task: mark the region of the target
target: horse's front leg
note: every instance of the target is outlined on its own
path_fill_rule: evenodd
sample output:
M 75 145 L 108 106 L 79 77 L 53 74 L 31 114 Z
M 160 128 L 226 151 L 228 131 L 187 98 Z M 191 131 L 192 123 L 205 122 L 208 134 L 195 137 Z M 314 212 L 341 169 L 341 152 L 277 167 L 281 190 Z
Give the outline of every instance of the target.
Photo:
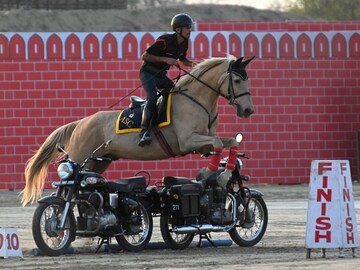
M 221 149 L 225 147 L 221 138 L 214 136 L 201 135 L 196 133 L 193 133 L 190 137 L 179 139 L 179 143 L 180 151 L 184 154 L 195 151 L 199 152 L 203 154 L 208 153 L 214 150 L 215 149 L 219 148 Z
M 201 169 L 198 174 L 196 178 L 199 181 L 206 179 L 211 175 L 217 171 L 218 171 L 218 167 L 222 156 L 222 152 L 224 147 L 230 147 L 229 151 L 228 160 L 224 170 L 217 178 L 217 182 L 219 186 L 225 189 L 227 188 L 227 185 L 230 178 L 233 170 L 235 169 L 238 152 L 237 149 L 238 143 L 235 139 L 229 138 L 219 138 L 222 142 L 223 148 L 219 148 L 214 147 L 211 157 L 210 162 L 207 167 Z
M 237 139 L 231 138 L 218 138 L 222 141 L 223 147 L 223 148 L 232 147 L 238 146 L 239 143 L 235 140 Z

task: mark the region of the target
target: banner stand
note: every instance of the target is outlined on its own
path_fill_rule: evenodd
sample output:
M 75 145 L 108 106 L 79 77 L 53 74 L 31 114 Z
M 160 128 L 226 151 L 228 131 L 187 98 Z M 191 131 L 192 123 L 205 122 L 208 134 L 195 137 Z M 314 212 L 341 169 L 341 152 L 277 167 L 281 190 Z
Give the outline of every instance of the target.
M 345 253 L 343 248 L 339 248 L 339 258 L 343 258 L 345 257 Z M 311 258 L 311 253 L 312 249 L 311 248 L 307 248 L 306 251 L 306 258 L 309 259 Z M 352 257 L 356 258 L 357 256 L 357 248 L 353 248 L 351 249 L 352 251 Z M 324 248 L 321 249 L 322 253 L 322 257 L 321 255 L 322 258 L 326 258 L 326 249 Z
M 309 197 L 307 213 L 306 236 L 305 242 L 306 250 L 306 258 L 310 258 L 312 249 L 318 248 L 322 250 L 322 257 L 326 258 L 326 249 L 330 249 L 339 248 L 339 258 L 344 258 L 345 254 L 344 249 L 348 248 L 352 250 L 352 256 L 357 258 L 358 240 L 358 236 L 355 206 L 352 187 L 352 182 L 350 170 L 350 165 L 348 160 L 313 160 L 311 164 L 311 173 L 309 185 Z

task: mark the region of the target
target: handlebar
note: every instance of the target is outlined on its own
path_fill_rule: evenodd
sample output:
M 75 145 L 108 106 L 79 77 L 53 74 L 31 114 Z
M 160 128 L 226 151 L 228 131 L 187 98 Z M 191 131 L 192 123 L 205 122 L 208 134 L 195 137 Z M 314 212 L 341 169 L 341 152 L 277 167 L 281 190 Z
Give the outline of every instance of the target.
M 91 156 L 84 160 L 84 161 L 80 167 L 83 168 L 89 160 L 96 161 L 112 161 L 114 160 L 110 157 L 105 156 L 99 157 L 95 156 L 95 153 L 102 148 L 107 148 L 111 144 L 112 140 L 109 140 L 102 144 L 98 147 L 92 152 Z M 63 160 L 53 162 L 53 164 L 59 164 L 63 162 L 70 161 L 69 154 L 65 151 L 65 147 L 62 145 L 57 145 L 57 148 L 59 152 L 63 152 L 65 154 L 65 158 L 61 159 Z
M 238 157 L 248 159 L 249 159 L 251 158 L 245 155 L 247 154 L 243 153 L 238 153 Z

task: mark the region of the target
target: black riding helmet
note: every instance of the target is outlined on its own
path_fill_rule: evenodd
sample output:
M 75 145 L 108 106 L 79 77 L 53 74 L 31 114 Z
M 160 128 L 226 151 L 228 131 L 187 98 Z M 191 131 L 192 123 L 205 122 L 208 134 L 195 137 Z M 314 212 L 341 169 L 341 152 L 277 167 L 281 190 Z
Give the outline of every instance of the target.
M 174 16 L 171 21 L 171 26 L 174 32 L 176 28 L 178 28 L 186 26 L 192 26 L 194 23 L 191 17 L 188 15 L 184 13 L 182 13 Z

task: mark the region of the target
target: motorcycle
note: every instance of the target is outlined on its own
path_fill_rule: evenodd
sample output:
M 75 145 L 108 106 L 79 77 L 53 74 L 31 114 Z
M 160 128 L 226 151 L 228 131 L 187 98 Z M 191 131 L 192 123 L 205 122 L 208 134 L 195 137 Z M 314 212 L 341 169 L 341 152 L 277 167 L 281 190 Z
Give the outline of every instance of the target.
M 58 146 L 58 150 L 64 152 L 65 158 L 58 162 L 57 172 L 61 180 L 53 182 L 53 187 L 57 189 L 52 195 L 41 198 L 33 216 L 32 227 L 33 238 L 40 251 L 49 256 L 58 256 L 65 253 L 76 237 L 100 237 L 101 241 L 98 249 L 105 243 L 109 243 L 112 236 L 114 237 L 123 250 L 135 252 L 143 250 L 148 244 L 152 235 L 153 225 L 152 215 L 146 202 L 143 197 L 146 192 L 147 183 L 144 176 L 136 176 L 112 182 L 105 179 L 102 175 L 90 171 L 84 168 L 88 162 L 95 162 L 112 161 L 107 157 L 98 157 L 94 154 L 104 147 L 108 147 L 112 140 L 110 140 L 100 146 L 92 152 L 91 156 L 80 165 L 72 160 L 62 146 Z
M 263 237 L 267 228 L 268 218 L 268 213 L 266 204 L 260 191 L 246 187 L 245 183 L 249 181 L 250 176 L 240 174 L 243 167 L 242 158 L 249 158 L 244 154 L 238 154 L 235 167 L 228 182 L 227 189 L 224 189 L 217 184 L 216 179 L 219 174 L 224 171 L 229 157 L 222 158 L 217 172 L 202 181 L 191 180 L 186 178 L 169 176 L 164 177 L 161 186 L 155 185 L 148 189 L 153 215 L 157 217 L 160 213 L 160 228 L 162 237 L 165 243 L 173 250 L 184 249 L 190 245 L 196 235 L 200 235 L 200 241 L 205 238 L 211 243 L 209 234 L 213 232 L 227 232 L 235 243 L 240 246 L 249 247 L 256 245 Z M 241 135 L 237 139 L 239 143 L 243 140 Z M 215 153 L 209 153 L 210 156 Z

